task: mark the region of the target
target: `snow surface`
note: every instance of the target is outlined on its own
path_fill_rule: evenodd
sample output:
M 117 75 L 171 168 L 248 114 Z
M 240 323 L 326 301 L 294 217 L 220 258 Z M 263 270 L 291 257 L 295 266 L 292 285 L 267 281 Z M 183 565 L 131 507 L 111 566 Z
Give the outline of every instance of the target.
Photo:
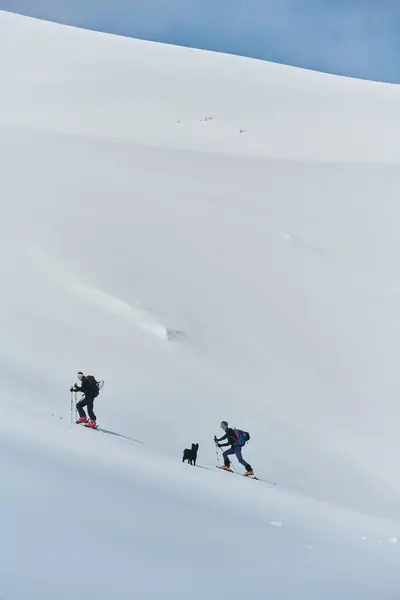
M 233 596 L 258 600 L 397 600 L 400 596 L 399 358 L 400 354 L 399 196 L 400 188 L 400 88 L 342 78 L 240 58 L 98 34 L 0 12 L 0 154 L 1 372 L 0 434 L 1 520 L 0 597 L 5 600 L 210 599 Z M 213 438 L 222 418 L 252 433 L 244 454 L 260 477 L 277 485 L 218 472 Z M 95 405 L 102 433 L 69 424 L 69 385 L 80 369 L 107 381 Z M 182 449 L 199 442 L 199 468 L 181 464 Z

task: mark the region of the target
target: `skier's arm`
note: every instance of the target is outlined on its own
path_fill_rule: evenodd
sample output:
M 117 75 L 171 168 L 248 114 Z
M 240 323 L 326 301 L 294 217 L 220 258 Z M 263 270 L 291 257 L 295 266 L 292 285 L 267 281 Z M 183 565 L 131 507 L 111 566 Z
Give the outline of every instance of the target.
M 222 440 L 228 439 L 228 435 L 225 433 L 221 438 L 217 438 L 215 435 L 214 438 L 215 442 L 217 443 L 219 447 L 229 446 L 230 445 L 229 443 L 225 444 L 221 444 L 218 442 L 224 441 Z
M 78 384 L 74 384 L 72 387 L 71 385 L 70 392 L 82 392 L 85 390 L 81 389 L 83 388 L 76 385 Z

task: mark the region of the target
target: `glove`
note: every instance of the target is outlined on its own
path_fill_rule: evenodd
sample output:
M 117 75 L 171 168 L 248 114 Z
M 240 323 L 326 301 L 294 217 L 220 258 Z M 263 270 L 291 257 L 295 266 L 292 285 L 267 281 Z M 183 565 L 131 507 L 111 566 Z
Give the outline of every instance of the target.
M 72 386 L 70 389 L 70 392 L 74 392 L 74 388 Z
M 217 438 L 215 434 L 214 437 L 214 442 L 217 443 Z

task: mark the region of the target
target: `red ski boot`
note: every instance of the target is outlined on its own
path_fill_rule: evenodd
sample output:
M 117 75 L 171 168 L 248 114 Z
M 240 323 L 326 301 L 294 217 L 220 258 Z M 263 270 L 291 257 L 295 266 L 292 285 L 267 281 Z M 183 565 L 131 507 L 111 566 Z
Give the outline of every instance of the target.
M 87 417 L 86 416 L 84 417 L 79 418 L 76 422 L 76 424 L 87 423 L 88 421 Z
M 89 422 L 87 422 L 84 426 L 88 428 L 93 428 L 93 429 L 97 428 L 96 420 L 89 420 Z

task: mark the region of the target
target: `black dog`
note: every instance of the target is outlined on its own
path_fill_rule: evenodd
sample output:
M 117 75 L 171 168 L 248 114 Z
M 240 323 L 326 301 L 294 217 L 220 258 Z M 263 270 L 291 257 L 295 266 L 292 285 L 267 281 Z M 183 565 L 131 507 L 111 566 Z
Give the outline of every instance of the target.
M 188 464 L 196 466 L 197 455 L 199 447 L 199 444 L 192 444 L 191 449 L 186 449 L 183 451 L 183 455 L 182 462 L 183 462 L 188 459 Z

